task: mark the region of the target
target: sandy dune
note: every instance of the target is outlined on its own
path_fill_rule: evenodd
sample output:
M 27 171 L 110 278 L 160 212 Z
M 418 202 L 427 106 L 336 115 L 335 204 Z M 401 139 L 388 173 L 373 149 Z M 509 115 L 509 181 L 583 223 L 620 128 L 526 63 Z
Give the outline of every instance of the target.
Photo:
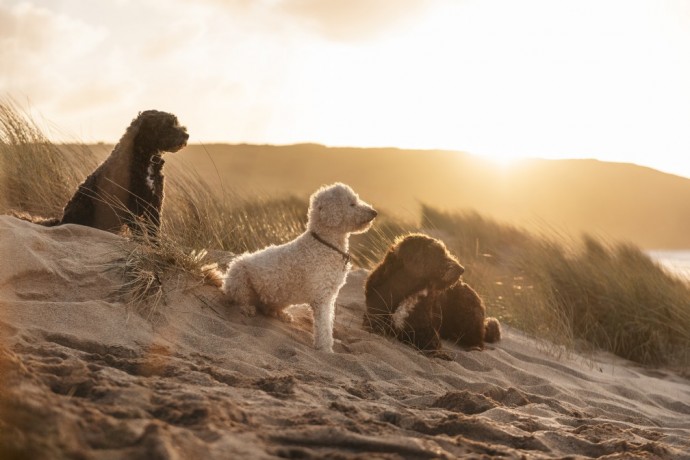
M 294 458 L 582 458 L 690 458 L 690 382 L 660 371 L 646 371 L 607 355 L 588 360 L 577 356 L 555 359 L 520 332 L 506 327 L 504 340 L 490 350 L 469 352 L 447 346 L 457 354 L 455 361 L 431 360 L 402 345 L 362 331 L 364 271 L 353 272 L 338 299 L 335 354 L 316 353 L 311 346 L 311 318 L 306 308 L 295 307 L 296 323 L 288 324 L 262 317 L 250 318 L 224 308 L 214 288 L 195 284 L 190 278 L 173 273 L 164 277 L 165 295 L 156 315 L 146 318 L 126 305 L 122 297 L 122 271 L 108 267 L 117 266 L 122 238 L 102 232 L 73 225 L 48 229 L 3 216 L 0 228 L 0 458 L 161 459 Z

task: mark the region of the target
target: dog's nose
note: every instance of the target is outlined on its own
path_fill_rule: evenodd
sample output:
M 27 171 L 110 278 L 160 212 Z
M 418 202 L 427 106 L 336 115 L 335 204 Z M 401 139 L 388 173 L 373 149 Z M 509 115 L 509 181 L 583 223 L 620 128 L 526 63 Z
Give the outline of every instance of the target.
M 378 214 L 376 210 L 375 209 L 371 209 L 371 211 L 372 219 L 377 217 Z

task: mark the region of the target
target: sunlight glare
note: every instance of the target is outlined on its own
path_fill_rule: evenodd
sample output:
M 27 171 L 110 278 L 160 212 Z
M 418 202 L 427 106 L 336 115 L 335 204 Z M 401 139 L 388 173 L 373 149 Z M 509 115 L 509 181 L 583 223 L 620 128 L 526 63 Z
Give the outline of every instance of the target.
M 519 161 L 520 157 L 505 152 L 495 153 L 480 153 L 479 156 L 487 161 L 503 170 L 508 169 L 513 166 Z

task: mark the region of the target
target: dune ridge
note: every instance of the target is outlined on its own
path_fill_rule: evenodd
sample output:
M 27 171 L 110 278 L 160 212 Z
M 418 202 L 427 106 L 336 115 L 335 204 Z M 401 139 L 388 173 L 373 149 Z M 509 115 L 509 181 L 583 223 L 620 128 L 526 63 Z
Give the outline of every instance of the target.
M 335 354 L 318 353 L 312 348 L 311 315 L 305 307 L 294 307 L 295 323 L 287 324 L 264 317 L 247 318 L 224 306 L 216 290 L 173 271 L 162 276 L 163 298 L 154 315 L 145 318 L 127 303 L 122 291 L 121 237 L 93 229 L 70 225 L 46 229 L 8 216 L 0 216 L 0 416 L 0 458 L 106 458 L 110 459 L 243 458 L 473 458 L 500 456 L 504 458 L 690 458 L 690 382 L 662 370 L 643 369 L 608 354 L 585 358 L 575 354 L 557 359 L 543 352 L 538 342 L 507 326 L 502 341 L 482 352 L 469 352 L 444 344 L 456 357 L 452 362 L 429 359 L 402 344 L 365 332 L 361 327 L 364 303 L 362 286 L 367 273 L 362 270 L 352 272 L 337 301 Z

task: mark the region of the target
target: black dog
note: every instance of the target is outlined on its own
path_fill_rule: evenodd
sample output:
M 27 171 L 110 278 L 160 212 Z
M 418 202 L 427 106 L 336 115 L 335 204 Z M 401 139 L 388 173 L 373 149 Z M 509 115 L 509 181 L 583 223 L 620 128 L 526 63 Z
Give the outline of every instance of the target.
M 176 152 L 185 146 L 189 136 L 175 115 L 160 111 L 148 110 L 140 113 L 132 122 L 107 159 L 82 183 L 64 208 L 61 219 L 31 216 L 22 212 L 13 212 L 16 217 L 46 226 L 52 226 L 71 223 L 83 225 L 117 233 L 126 225 L 133 231 L 140 231 L 144 225 L 147 232 L 156 234 L 160 227 L 162 206 L 164 195 L 164 177 L 162 173 L 164 161 L 161 155 L 165 152 Z
M 134 219 L 144 218 L 155 233 L 159 229 L 164 192 L 164 178 L 162 171 L 164 161 L 162 157 L 163 152 L 176 152 L 185 146 L 189 137 L 184 127 L 180 126 L 176 117 L 169 113 L 153 110 L 149 110 L 140 113 L 132 122 L 108 158 L 79 186 L 77 191 L 64 208 L 61 224 L 73 223 L 97 228 L 117 233 L 124 224 L 135 230 Z

